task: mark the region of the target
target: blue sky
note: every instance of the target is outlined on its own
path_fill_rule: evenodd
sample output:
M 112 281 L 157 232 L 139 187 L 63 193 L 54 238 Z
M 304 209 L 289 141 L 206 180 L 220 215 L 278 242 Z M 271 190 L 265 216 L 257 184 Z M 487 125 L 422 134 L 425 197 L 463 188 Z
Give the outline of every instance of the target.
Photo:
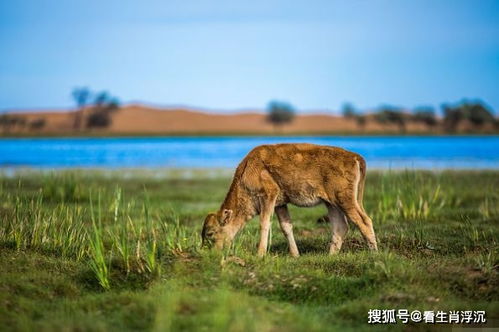
M 498 111 L 499 107 L 499 1 L 487 0 L 393 1 L 372 0 L 332 1 L 159 1 L 0 0 L 0 109 L 67 108 L 73 105 L 69 92 L 76 86 L 87 86 L 95 90 L 107 90 L 125 102 L 139 101 L 159 105 L 186 105 L 215 110 L 263 109 L 271 98 L 288 101 L 301 111 L 338 110 L 347 100 L 362 109 L 388 104 L 413 108 L 419 105 L 439 106 L 443 102 L 456 102 L 464 98 L 479 98 Z

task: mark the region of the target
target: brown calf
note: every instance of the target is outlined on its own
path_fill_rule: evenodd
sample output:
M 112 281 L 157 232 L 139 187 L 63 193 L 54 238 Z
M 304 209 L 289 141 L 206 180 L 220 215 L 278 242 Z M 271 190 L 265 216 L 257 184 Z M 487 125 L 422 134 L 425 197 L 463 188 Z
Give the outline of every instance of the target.
M 354 223 L 360 230 L 370 249 L 377 250 L 377 244 L 371 220 L 364 210 L 362 201 L 366 169 L 365 161 L 360 155 L 337 147 L 323 146 L 308 144 L 279 144 L 275 145 L 264 145 L 254 148 L 238 165 L 230 188 L 218 212 L 208 214 L 204 222 L 202 234 L 204 244 L 214 244 L 217 249 L 231 243 L 235 236 L 245 223 L 256 215 L 260 215 L 260 238 L 258 253 L 262 257 L 267 250 L 271 216 L 274 211 L 277 215 L 281 229 L 288 241 L 291 256 L 300 256 L 294 237 L 287 205 L 289 203 L 302 207 L 309 207 L 324 203 L 328 210 L 328 218 L 331 224 L 332 236 L 329 253 L 334 254 L 340 250 L 348 228 L 348 221 Z

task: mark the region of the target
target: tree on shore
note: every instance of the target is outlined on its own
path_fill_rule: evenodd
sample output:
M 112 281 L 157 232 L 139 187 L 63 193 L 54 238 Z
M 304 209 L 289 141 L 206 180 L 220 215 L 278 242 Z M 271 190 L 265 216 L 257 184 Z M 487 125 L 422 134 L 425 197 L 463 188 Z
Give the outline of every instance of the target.
M 383 124 L 394 124 L 398 126 L 401 132 L 405 132 L 406 128 L 406 123 L 408 118 L 406 114 L 400 108 L 392 106 L 383 106 L 379 108 L 374 116 L 374 118 L 378 123 Z
M 357 111 L 353 104 L 347 102 L 347 103 L 343 104 L 342 109 L 342 114 L 344 118 L 349 119 L 353 119 L 355 120 L 358 127 L 362 129 L 365 127 L 367 121 L 367 117 L 363 114 Z
M 448 132 L 454 132 L 456 131 L 459 124 L 465 119 L 464 115 L 462 111 L 459 107 L 453 107 L 449 105 L 445 104 L 441 106 L 443 111 L 444 116 L 443 123 L 444 130 Z
M 415 122 L 422 123 L 427 126 L 430 130 L 434 129 L 437 126 L 438 122 L 434 108 L 429 106 L 420 106 L 422 107 L 417 107 L 414 111 L 412 116 L 412 120 Z
M 471 123 L 476 127 L 480 128 L 488 123 L 495 123 L 495 119 L 493 114 L 491 110 L 489 110 L 486 106 L 481 103 L 474 103 L 472 104 L 466 104 L 467 108 L 468 118 Z
M 347 102 L 348 103 L 344 103 L 342 107 L 342 114 L 344 118 L 350 119 L 355 118 L 355 117 L 357 114 L 357 112 L 355 108 L 352 104 Z
M 39 130 L 43 128 L 46 124 L 46 120 L 43 118 L 38 118 L 29 123 L 30 129 L 35 130 Z
M 281 126 L 285 124 L 293 121 L 295 115 L 295 111 L 292 105 L 286 102 L 276 101 L 271 101 L 267 107 L 268 115 L 267 119 L 276 127 Z
M 356 122 L 358 127 L 363 130 L 365 128 L 367 121 L 367 117 L 363 114 L 356 114 L 355 117 Z
M 86 124 L 86 128 L 101 128 L 108 127 L 111 123 L 111 113 L 115 111 L 119 108 L 119 102 L 117 98 L 110 96 L 107 92 L 103 91 L 96 95 L 94 103 L 90 110 L 90 113 L 87 119 Z
M 4 114 L 0 115 L 0 127 L 7 133 L 16 128 L 23 129 L 26 125 L 26 120 L 24 117 L 13 114 Z
M 75 117 L 73 127 L 76 130 L 81 129 L 83 125 L 87 129 L 96 128 L 103 128 L 109 126 L 111 123 L 111 113 L 119 108 L 119 102 L 117 98 L 111 96 L 108 92 L 104 91 L 92 93 L 88 88 L 84 87 L 82 88 L 75 88 L 72 93 L 73 98 L 78 108 L 75 113 Z
M 455 132 L 460 124 L 464 121 L 468 121 L 474 128 L 479 129 L 488 123 L 492 124 L 496 127 L 497 123 L 492 111 L 485 106 L 482 102 L 470 102 L 465 100 L 456 105 L 445 104 L 441 106 L 444 114 L 444 118 L 443 122 L 445 130 L 449 132 Z
M 73 125 L 73 129 L 77 130 L 81 128 L 84 110 L 86 106 L 90 96 L 90 92 L 88 88 L 84 87 L 78 87 L 74 89 L 73 88 L 72 95 L 74 101 L 75 101 L 77 108 L 75 112 L 74 120 Z

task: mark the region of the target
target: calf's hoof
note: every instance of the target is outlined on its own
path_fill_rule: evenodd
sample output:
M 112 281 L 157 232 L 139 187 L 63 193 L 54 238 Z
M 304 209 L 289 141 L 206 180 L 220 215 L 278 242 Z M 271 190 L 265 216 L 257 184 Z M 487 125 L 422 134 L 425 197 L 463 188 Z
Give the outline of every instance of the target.
M 266 255 L 266 251 L 265 250 L 261 250 L 259 249 L 257 253 L 257 256 L 260 257 L 264 257 Z

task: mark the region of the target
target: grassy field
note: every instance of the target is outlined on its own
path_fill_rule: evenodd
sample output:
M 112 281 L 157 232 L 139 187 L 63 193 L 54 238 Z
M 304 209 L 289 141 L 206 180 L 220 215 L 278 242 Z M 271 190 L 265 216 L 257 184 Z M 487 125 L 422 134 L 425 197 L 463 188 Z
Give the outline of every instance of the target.
M 341 254 L 328 257 L 329 227 L 315 221 L 325 213 L 325 208 L 291 209 L 297 241 L 302 257 L 294 259 L 287 255 L 287 244 L 274 219 L 269 255 L 263 259 L 255 257 L 258 234 L 258 221 L 252 220 L 238 237 L 233 247 L 221 254 L 200 249 L 201 224 L 207 212 L 216 210 L 223 199 L 231 178 L 204 176 L 202 171 L 191 177 L 157 177 L 137 173 L 130 177 L 118 172 L 104 173 L 80 171 L 0 176 L 0 330 L 140 330 L 277 331 L 366 330 L 374 327 L 367 324 L 369 309 L 449 310 L 483 310 L 487 312 L 488 327 L 499 326 L 498 240 L 499 236 L 499 172 L 370 172 L 367 179 L 365 205 L 374 222 L 380 248 L 379 253 L 368 252 L 359 232 L 352 225 Z M 413 323 L 408 325 L 377 325 L 377 329 L 426 330 L 439 326 Z

